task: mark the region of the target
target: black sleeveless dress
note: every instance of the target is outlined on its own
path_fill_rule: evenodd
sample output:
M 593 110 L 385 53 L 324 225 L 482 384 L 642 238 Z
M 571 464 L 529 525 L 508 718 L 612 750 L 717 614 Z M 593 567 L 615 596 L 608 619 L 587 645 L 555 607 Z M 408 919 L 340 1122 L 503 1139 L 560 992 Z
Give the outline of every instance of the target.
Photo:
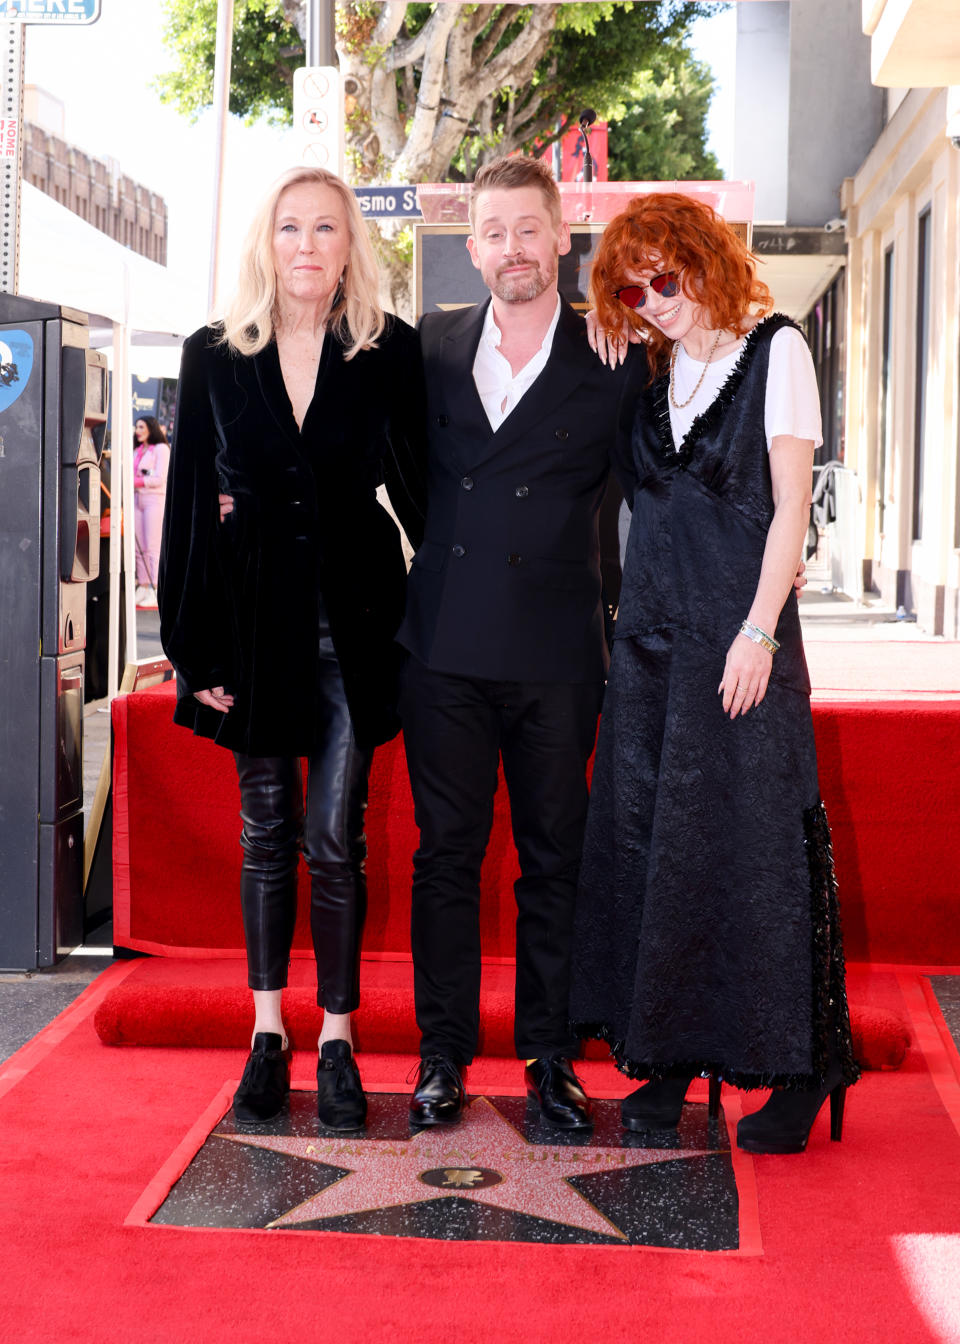
M 667 376 L 659 377 L 640 397 L 631 438 L 636 486 L 613 656 L 597 748 L 575 923 L 571 1013 L 578 1034 L 606 1038 L 621 1069 L 632 1076 L 656 1078 L 711 1071 L 740 1087 L 818 1087 L 829 1059 L 839 1055 L 846 1081 L 855 1081 L 830 836 L 818 782 L 807 673 L 795 593 L 788 597 L 775 632 L 780 645 L 762 704 L 735 721 L 724 715 L 718 690 L 726 653 L 753 601 L 774 506 L 764 428 L 765 389 L 771 338 L 789 320 L 777 314 L 754 327 L 728 380 L 678 448 L 671 437 Z

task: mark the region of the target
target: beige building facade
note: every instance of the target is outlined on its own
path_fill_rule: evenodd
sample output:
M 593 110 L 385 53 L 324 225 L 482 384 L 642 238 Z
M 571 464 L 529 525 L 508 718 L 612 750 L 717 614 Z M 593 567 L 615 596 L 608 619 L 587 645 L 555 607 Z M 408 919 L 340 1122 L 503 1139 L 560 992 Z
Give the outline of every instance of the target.
M 61 101 L 33 85 L 25 89 L 23 179 L 125 247 L 163 266 L 167 261 L 168 210 L 164 198 L 121 172 L 116 160 L 93 157 L 67 142 L 63 134 L 64 113 Z
M 862 0 L 862 25 L 871 42 L 871 79 L 886 90 L 886 124 L 870 154 L 842 191 L 848 242 L 848 347 L 847 459 L 860 481 L 858 529 L 866 581 L 889 601 L 915 612 L 920 628 L 931 633 L 960 638 L 960 39 L 960 7 L 955 0 Z
M 960 167 L 960 87 L 922 87 L 924 57 L 905 66 L 892 63 L 898 77 L 913 72 L 914 86 L 887 90 L 888 114 L 884 130 L 858 172 L 844 184 L 842 203 L 847 225 L 847 332 L 846 463 L 859 481 L 857 529 L 866 587 L 879 591 L 889 603 L 915 612 L 920 629 L 960 638 Z M 952 7 L 944 29 L 927 28 L 960 41 L 960 7 Z M 926 43 L 942 69 L 942 44 Z M 864 4 L 865 18 L 871 20 L 880 6 Z M 960 52 L 956 53 L 955 77 L 960 83 Z
M 960 0 L 756 0 L 738 5 L 737 104 L 734 176 L 758 181 L 755 244 L 777 304 L 804 326 L 817 364 L 826 439 L 817 464 L 832 464 L 836 526 L 828 528 L 833 582 L 856 599 L 873 592 L 927 633 L 960 639 Z

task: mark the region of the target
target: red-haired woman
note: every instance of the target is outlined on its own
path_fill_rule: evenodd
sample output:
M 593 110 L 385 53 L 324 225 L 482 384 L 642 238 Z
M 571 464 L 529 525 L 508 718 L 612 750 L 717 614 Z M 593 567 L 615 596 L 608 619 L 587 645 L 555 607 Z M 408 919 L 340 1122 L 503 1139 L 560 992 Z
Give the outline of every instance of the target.
M 613 657 L 598 744 L 578 901 L 571 1011 L 581 1033 L 607 1038 L 621 1070 L 650 1080 L 623 1101 L 623 1122 L 631 1131 L 675 1127 L 691 1080 L 706 1073 L 743 1088 L 774 1088 L 764 1107 L 739 1122 L 738 1145 L 754 1152 L 801 1152 L 821 1105 L 831 1097 L 832 1137 L 840 1138 L 845 1088 L 859 1076 L 852 1053 L 829 831 L 819 791 L 806 666 L 793 581 L 807 526 L 814 447 L 821 441 L 817 386 L 809 350 L 789 318 L 768 314 L 773 303 L 744 244 L 712 209 L 682 194 L 658 193 L 635 199 L 606 229 L 593 266 L 591 288 L 600 331 L 621 332 L 625 318 L 645 339 L 653 378 L 640 398 L 622 467 L 634 500 Z

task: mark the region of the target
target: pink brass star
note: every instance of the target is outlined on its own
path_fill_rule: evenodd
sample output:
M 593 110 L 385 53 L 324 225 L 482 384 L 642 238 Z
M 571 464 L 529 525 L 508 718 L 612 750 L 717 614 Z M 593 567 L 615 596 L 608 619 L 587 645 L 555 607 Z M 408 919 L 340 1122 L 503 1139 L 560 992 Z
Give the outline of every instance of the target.
M 578 1147 L 529 1143 L 486 1097 L 475 1097 L 456 1128 L 420 1130 L 408 1140 L 294 1137 L 240 1134 L 229 1136 L 235 1141 L 350 1170 L 346 1176 L 270 1223 L 270 1227 L 292 1226 L 312 1220 L 360 1213 L 454 1196 L 625 1240 L 625 1235 L 568 1182 L 571 1177 L 704 1155 L 712 1149 L 626 1149 L 619 1147 Z M 492 1170 L 502 1177 L 500 1183 L 478 1189 L 469 1188 L 482 1172 Z M 443 1172 L 446 1182 L 438 1187 L 420 1179 L 426 1171 Z

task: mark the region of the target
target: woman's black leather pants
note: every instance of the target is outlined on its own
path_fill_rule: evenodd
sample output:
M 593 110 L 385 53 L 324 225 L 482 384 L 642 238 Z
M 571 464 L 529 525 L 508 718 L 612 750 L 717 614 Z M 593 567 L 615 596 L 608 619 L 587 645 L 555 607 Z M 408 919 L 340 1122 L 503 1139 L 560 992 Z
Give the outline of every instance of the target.
M 354 1011 L 359 1004 L 359 961 L 367 898 L 364 868 L 366 846 L 363 824 L 372 751 L 356 745 L 338 663 L 326 629 L 321 632 L 321 669 L 323 716 L 318 746 L 308 759 L 307 801 L 304 808 L 300 758 L 294 757 L 258 757 L 236 754 L 241 796 L 242 848 L 241 902 L 248 958 L 248 985 L 257 991 L 284 988 L 296 918 L 298 857 L 302 846 L 311 880 L 311 929 L 317 967 L 319 1005 L 336 1014 Z

